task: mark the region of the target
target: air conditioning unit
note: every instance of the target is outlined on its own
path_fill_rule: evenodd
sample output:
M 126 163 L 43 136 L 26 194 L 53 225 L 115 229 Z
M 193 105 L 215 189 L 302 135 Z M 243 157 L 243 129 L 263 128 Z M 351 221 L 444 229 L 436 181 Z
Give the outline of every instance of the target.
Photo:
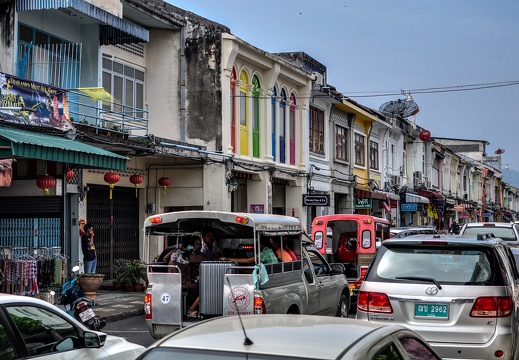
M 312 73 L 314 79 L 316 79 L 313 82 L 318 85 L 324 86 L 325 85 L 324 81 L 324 77 L 321 73 L 315 72 Z
M 413 176 L 413 186 L 416 188 L 420 187 L 420 186 L 423 182 L 423 176 L 421 171 L 414 171 Z
M 401 177 L 396 175 L 393 175 L 392 178 L 393 185 L 400 185 L 401 179 Z

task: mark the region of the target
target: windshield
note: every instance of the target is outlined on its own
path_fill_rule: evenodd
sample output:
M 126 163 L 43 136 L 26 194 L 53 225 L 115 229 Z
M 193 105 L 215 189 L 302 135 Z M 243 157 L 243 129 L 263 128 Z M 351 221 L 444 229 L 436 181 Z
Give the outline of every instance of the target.
M 487 233 L 491 233 L 495 236 L 507 241 L 517 241 L 517 237 L 516 237 L 515 233 L 511 227 L 486 226 L 478 226 L 474 227 L 467 227 L 462 235 L 467 235 L 476 237 L 478 234 L 486 232 Z
M 432 278 L 441 283 L 457 283 L 469 285 L 501 285 L 503 281 L 501 276 L 494 270 L 500 266 L 493 266 L 495 260 L 490 252 L 485 249 L 463 249 L 457 250 L 450 248 L 425 248 L 421 246 L 415 247 L 395 248 L 388 249 L 379 260 L 378 266 L 376 266 L 376 274 L 380 279 L 395 280 L 408 277 Z

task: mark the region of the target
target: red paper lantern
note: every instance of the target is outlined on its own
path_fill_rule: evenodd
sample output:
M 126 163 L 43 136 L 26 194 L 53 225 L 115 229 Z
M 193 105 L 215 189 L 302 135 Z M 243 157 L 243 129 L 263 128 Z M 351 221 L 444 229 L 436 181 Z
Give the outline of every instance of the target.
M 431 134 L 429 130 L 422 130 L 419 135 L 420 140 L 425 141 L 429 140 L 431 136 Z
M 494 153 L 499 155 L 504 153 L 506 151 L 503 149 L 499 148 L 495 151 L 496 152 Z
M 110 184 L 110 197 L 108 198 L 112 199 L 112 189 L 114 188 L 114 184 L 118 182 L 120 179 L 120 175 L 111 171 L 110 172 L 105 174 L 104 177 L 104 181 Z
M 131 183 L 135 185 L 136 199 L 138 196 L 138 184 L 140 184 L 144 181 L 144 177 L 141 175 L 137 174 L 133 174 L 129 179 Z
M 171 180 L 167 177 L 164 176 L 159 179 L 158 180 L 158 184 L 162 186 L 163 186 L 164 192 L 165 194 L 166 190 L 167 186 L 168 186 L 171 184 Z
M 73 169 L 69 169 L 66 173 L 66 178 L 67 180 L 71 180 L 74 177 L 75 173 Z
M 45 174 L 45 175 L 38 178 L 35 184 L 39 187 L 37 188 L 43 189 L 43 193 L 44 195 L 48 195 L 49 193 L 49 189 L 54 187 L 56 184 L 56 180 L 52 177 L 47 174 Z

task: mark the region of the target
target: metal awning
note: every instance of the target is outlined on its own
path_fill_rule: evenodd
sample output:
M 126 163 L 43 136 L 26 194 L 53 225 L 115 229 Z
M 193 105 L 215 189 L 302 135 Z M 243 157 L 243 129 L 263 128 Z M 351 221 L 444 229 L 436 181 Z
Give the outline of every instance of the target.
M 378 190 L 373 190 L 372 197 L 372 198 L 381 200 L 385 200 L 389 194 L 390 201 L 391 200 L 396 201 L 400 201 L 400 196 L 394 193 L 386 192 Z
M 144 28 L 117 16 L 96 6 L 85 0 L 47 0 L 43 1 L 25 0 L 16 0 L 16 11 L 51 10 L 58 10 L 75 17 L 75 21 L 79 23 L 96 23 L 101 25 L 100 35 L 101 45 L 149 42 L 149 31 Z
M 419 192 L 420 195 L 425 197 L 430 198 L 443 199 L 443 195 L 441 193 L 430 190 L 420 189 Z
M 2 126 L 0 129 L 0 158 L 14 158 L 18 157 L 44 160 L 81 165 L 88 167 L 121 170 L 126 170 L 127 157 L 123 156 L 81 142 L 68 139 L 67 138 Z
M 418 195 L 414 194 L 406 193 L 406 203 L 418 203 L 429 204 L 429 202 L 430 202 L 428 198 Z

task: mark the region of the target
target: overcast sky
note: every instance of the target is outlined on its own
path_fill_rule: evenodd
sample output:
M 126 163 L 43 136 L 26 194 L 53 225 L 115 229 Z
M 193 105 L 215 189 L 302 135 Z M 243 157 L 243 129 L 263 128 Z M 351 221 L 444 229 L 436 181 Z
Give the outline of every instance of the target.
M 377 110 L 385 102 L 402 98 L 401 90 L 409 91 L 421 110 L 416 116 L 417 125 L 430 130 L 433 136 L 466 139 L 488 140 L 487 155 L 494 155 L 498 148 L 506 150 L 502 155 L 503 173 L 506 180 L 506 164 L 511 169 L 519 171 L 519 0 L 304 0 L 280 1 L 266 0 L 167 0 L 172 4 L 229 27 L 234 35 L 263 50 L 271 52 L 303 51 L 327 66 L 328 82 L 340 92 L 365 105 Z M 478 84 L 481 89 L 468 91 L 446 91 L 447 86 L 457 90 L 466 90 L 464 86 Z M 420 93 L 419 89 L 443 88 L 429 93 Z M 518 85 L 501 86 L 511 82 Z M 374 97 L 381 94 L 394 94 Z

